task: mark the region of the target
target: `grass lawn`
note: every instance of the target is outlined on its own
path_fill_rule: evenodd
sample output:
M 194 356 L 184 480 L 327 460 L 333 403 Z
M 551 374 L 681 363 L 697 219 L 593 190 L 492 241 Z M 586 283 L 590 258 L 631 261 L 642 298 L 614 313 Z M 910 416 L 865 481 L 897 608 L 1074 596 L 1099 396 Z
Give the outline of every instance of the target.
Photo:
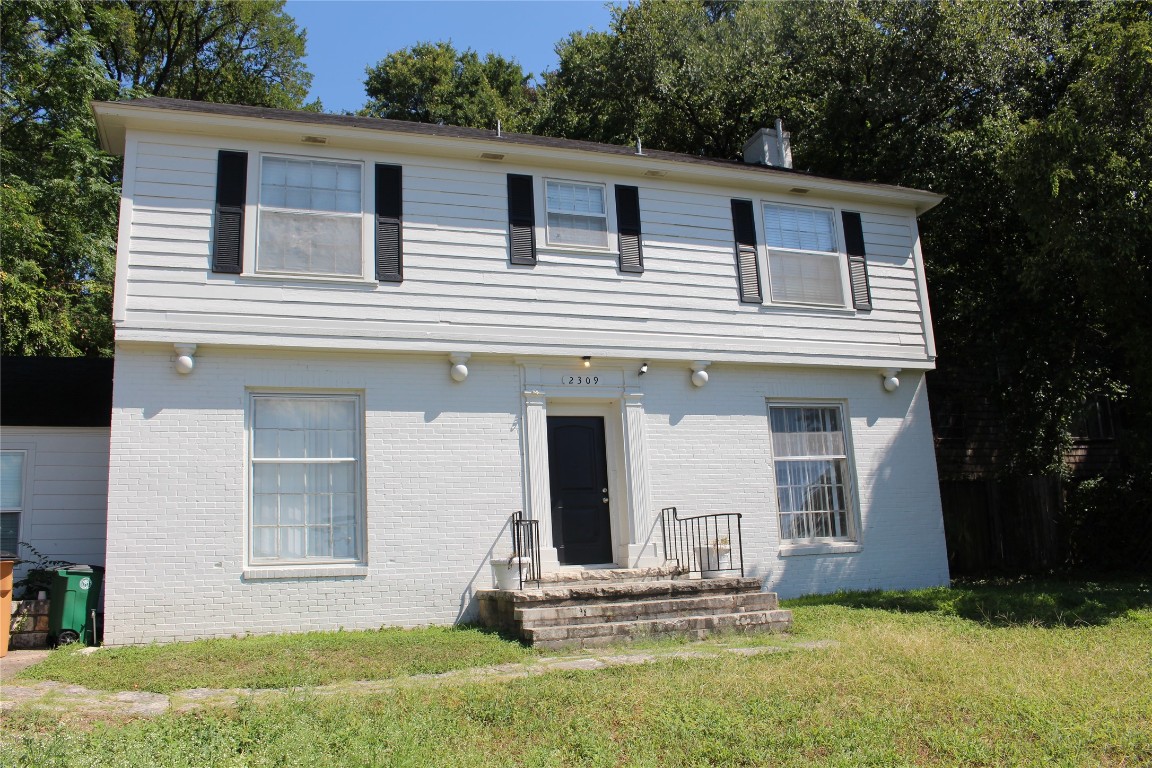
M 75 725 L 20 709 L 4 714 L 6 764 L 46 766 L 378 766 L 512 766 L 1011 765 L 1128 766 L 1152 764 L 1152 583 L 1130 581 L 1109 583 L 1063 582 L 974 585 L 912 592 L 851 594 L 792 601 L 796 631 L 790 641 L 834 639 L 835 646 L 748 657 L 678 659 L 586 672 L 557 672 L 530 678 L 401 686 L 384 694 L 278 694 L 242 701 L 241 705 L 123 722 Z M 352 642 L 336 646 L 347 660 L 334 665 L 302 652 L 299 637 L 215 642 L 196 652 L 222 669 L 252 667 L 250 657 L 271 656 L 288 647 L 296 661 L 270 673 L 238 672 L 245 680 L 291 680 L 308 673 L 312 682 L 348 679 L 349 668 L 384 676 L 529 658 L 530 650 L 474 630 L 303 635 L 312 642 Z M 182 685 L 173 659 L 193 644 L 78 656 L 59 654 L 25 674 L 80 682 L 123 681 L 130 675 L 167 675 L 165 686 Z M 371 665 L 387 642 L 399 642 L 405 651 L 383 651 L 394 660 Z M 712 644 L 747 644 L 747 639 L 725 638 Z M 445 649 L 458 642 L 459 657 Z

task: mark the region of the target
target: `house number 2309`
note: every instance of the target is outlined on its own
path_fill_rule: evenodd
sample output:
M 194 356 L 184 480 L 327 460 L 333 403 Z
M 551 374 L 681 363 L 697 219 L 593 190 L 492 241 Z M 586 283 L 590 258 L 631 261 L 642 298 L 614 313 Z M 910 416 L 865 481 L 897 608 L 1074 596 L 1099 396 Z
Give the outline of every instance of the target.
M 591 385 L 598 384 L 599 378 L 598 376 L 568 376 L 566 382 L 567 384 L 586 385 Z

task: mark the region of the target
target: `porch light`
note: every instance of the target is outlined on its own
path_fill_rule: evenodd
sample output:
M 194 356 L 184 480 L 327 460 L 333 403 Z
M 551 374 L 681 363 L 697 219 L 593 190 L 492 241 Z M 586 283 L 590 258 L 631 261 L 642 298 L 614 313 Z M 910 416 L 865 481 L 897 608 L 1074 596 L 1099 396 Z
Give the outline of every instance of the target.
M 466 364 L 470 357 L 470 353 L 450 353 L 449 358 L 451 364 L 450 373 L 451 378 L 457 382 L 462 382 L 466 380 L 469 374 Z
M 648 370 L 649 366 L 648 362 L 643 362 L 638 372 L 638 376 L 643 376 Z
M 706 385 L 709 380 L 709 375 L 705 369 L 710 365 L 710 361 L 694 361 L 692 365 L 691 383 L 698 388 Z
M 198 346 L 194 344 L 189 344 L 175 343 L 174 347 L 176 358 L 174 363 L 174 367 L 177 373 L 184 375 L 191 373 L 195 366 L 195 360 L 194 356 Z
M 883 378 L 883 388 L 888 392 L 894 392 L 899 388 L 900 382 L 897 377 L 900 372 L 900 369 L 885 369 L 881 374 Z
M 591 356 L 582 356 L 583 367 L 588 368 L 591 364 Z

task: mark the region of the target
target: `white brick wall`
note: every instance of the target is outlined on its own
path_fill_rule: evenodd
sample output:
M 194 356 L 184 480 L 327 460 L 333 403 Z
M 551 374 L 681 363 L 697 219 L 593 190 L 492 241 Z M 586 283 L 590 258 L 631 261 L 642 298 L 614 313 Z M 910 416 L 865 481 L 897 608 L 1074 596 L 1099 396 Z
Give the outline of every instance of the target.
M 899 390 L 885 393 L 879 371 L 858 371 L 712 366 L 708 386 L 694 392 L 686 374 L 654 377 L 645 383 L 653 506 L 677 506 L 682 516 L 730 511 L 743 513 L 746 572 L 764 579 L 767 588 L 786 597 L 840 590 L 908 588 L 948 583 L 947 559 L 924 375 L 906 370 Z M 781 557 L 768 412 L 768 400 L 842 403 L 849 423 L 859 522 L 859 552 L 836 554 L 797 554 Z
M 489 557 L 510 549 L 507 518 L 523 505 L 520 368 L 503 356 L 473 356 L 466 383 L 451 382 L 446 357 L 200 348 L 192 375 L 175 374 L 171 346 L 121 344 L 117 356 L 109 487 L 106 641 L 113 644 L 270 632 L 446 623 L 474 618 L 473 590 L 490 586 Z M 700 390 L 689 385 L 687 367 L 655 364 L 641 381 L 628 361 L 628 376 L 645 391 L 652 506 L 678 506 L 684 514 L 743 511 L 747 569 L 783 595 L 840 589 L 917 586 L 947 582 L 947 568 L 926 399 L 921 375 L 908 373 L 897 393 L 884 393 L 878 371 L 808 370 L 713 365 L 710 384 Z M 245 416 L 247 387 L 360 390 L 364 395 L 367 493 L 367 574 L 358 576 L 245 581 L 246 457 Z M 848 554 L 779 557 L 766 398 L 832 399 L 844 403 L 850 417 L 862 522 L 861 551 Z

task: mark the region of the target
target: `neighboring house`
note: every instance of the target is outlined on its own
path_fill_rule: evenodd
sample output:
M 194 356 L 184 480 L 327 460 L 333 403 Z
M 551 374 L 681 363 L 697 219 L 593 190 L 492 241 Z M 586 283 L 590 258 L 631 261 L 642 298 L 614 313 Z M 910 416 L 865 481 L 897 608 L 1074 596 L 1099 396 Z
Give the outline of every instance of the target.
M 26 561 L 38 560 L 28 544 L 47 560 L 96 565 L 104 565 L 110 424 L 112 403 L 113 361 L 109 359 L 77 358 L 3 358 L 0 362 L 0 550 L 15 554 Z
M 103 147 L 125 157 L 114 314 L 117 340 L 109 489 L 105 640 L 113 644 L 257 632 L 458 622 L 477 616 L 476 591 L 492 586 L 491 560 L 511 551 L 510 517 L 519 509 L 540 525 L 543 569 L 663 564 L 660 510 L 742 513 L 745 571 L 784 596 L 841 589 L 914 587 L 947 583 L 948 573 L 924 378 L 935 356 L 916 218 L 942 198 L 928 192 L 817 177 L 757 162 L 787 163 L 786 134 L 758 132 L 743 163 L 486 130 L 162 99 L 94 104 Z

